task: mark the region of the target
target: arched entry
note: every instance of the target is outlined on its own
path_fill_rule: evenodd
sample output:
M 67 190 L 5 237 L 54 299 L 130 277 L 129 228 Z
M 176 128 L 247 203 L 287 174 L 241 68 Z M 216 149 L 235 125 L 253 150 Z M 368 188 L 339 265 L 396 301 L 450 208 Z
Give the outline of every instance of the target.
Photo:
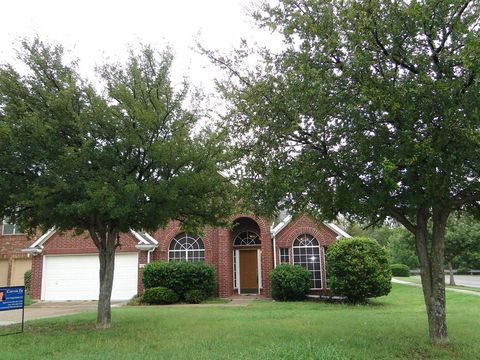
M 234 289 L 237 289 L 239 294 L 259 294 L 262 286 L 261 265 L 261 250 L 260 229 L 257 223 L 253 220 L 249 218 L 244 217 L 236 220 L 231 234 L 232 238 L 233 258 L 233 277 Z

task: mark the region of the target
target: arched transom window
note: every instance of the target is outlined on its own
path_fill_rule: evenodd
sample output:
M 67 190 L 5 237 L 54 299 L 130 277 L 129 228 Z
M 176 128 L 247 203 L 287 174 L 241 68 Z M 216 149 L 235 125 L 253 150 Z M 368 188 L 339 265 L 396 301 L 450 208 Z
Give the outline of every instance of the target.
M 312 288 L 317 289 L 321 289 L 321 276 L 320 253 L 320 249 L 319 244 L 316 238 L 308 234 L 303 234 L 296 238 L 293 244 L 293 259 L 295 265 L 300 265 L 310 271 L 312 280 Z
M 234 246 L 253 246 L 260 245 L 261 243 L 259 236 L 257 233 L 250 231 L 243 231 L 236 236 L 233 243 Z
M 169 249 L 169 261 L 182 261 L 203 262 L 205 259 L 205 250 L 203 242 L 200 237 L 193 236 L 187 233 L 181 233 L 172 239 Z

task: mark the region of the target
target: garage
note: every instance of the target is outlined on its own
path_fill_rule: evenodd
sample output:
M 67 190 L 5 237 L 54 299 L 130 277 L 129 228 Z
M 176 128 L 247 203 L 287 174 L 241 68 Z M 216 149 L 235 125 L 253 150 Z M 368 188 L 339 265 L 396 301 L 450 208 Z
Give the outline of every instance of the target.
M 13 261 L 12 272 L 12 276 L 10 285 L 13 286 L 23 286 L 24 284 L 24 275 L 26 271 L 31 270 L 32 264 L 32 263 L 31 259 L 14 259 Z
M 48 255 L 44 257 L 42 288 L 42 300 L 53 301 L 78 300 L 97 300 L 99 291 L 99 263 L 98 254 L 89 254 L 87 255 Z M 112 294 L 111 300 L 127 300 L 137 294 L 138 270 L 138 253 L 121 253 L 116 255 L 115 262 L 115 269 Z

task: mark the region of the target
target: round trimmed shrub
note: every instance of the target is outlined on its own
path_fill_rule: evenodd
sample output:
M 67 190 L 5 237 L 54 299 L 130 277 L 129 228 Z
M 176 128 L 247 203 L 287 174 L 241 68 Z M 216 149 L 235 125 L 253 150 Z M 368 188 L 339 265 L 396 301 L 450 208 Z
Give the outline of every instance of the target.
M 190 304 L 198 304 L 204 301 L 208 298 L 208 296 L 204 291 L 194 289 L 196 290 L 190 290 L 186 292 L 184 297 L 186 302 Z
M 305 299 L 311 285 L 311 273 L 303 267 L 298 265 L 283 264 L 276 267 L 270 274 L 272 294 L 273 299 L 281 301 L 296 301 Z
M 142 268 L 142 281 L 145 289 L 156 287 L 165 287 L 173 290 L 181 299 L 185 299 L 186 292 L 193 290 L 202 290 L 208 296 L 212 295 L 216 288 L 216 276 L 214 267 L 202 262 L 168 262 L 158 261 L 148 264 Z
M 177 294 L 173 290 L 163 287 L 155 287 L 146 289 L 141 298 L 142 302 L 147 304 L 156 305 L 156 304 L 161 305 L 172 304 L 178 302 L 179 299 Z
M 329 276 L 329 284 L 333 294 L 346 297 L 349 302 L 356 303 L 363 303 L 369 298 L 387 295 L 391 289 L 391 272 L 386 251 L 374 240 L 366 238 L 359 237 L 338 240 L 331 245 L 327 254 L 327 269 Z
M 410 270 L 408 266 L 404 264 L 391 264 L 390 266 L 392 274 L 392 276 L 403 277 L 409 277 L 410 275 Z

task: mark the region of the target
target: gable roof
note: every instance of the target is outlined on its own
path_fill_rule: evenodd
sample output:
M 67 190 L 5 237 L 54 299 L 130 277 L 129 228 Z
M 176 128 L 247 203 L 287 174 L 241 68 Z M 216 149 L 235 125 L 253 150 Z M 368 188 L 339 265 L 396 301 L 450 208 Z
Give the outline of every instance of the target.
M 43 244 L 53 236 L 57 231 L 55 228 L 52 228 L 43 234 L 36 240 L 27 248 L 22 250 L 22 252 L 30 253 L 35 254 L 41 253 L 43 248 Z M 154 248 L 159 244 L 152 236 L 145 232 L 140 231 L 136 231 L 130 228 L 130 232 L 138 241 L 137 245 L 143 245 L 149 247 Z
M 279 232 L 285 228 L 288 224 L 292 222 L 293 218 L 292 216 L 282 212 L 277 220 L 277 223 L 272 224 L 271 233 L 272 237 L 276 236 Z M 332 223 L 320 222 L 325 226 L 337 234 L 337 239 L 344 237 L 347 238 L 353 237 L 347 233 L 342 229 L 338 226 Z M 278 222 L 279 218 L 281 222 Z

